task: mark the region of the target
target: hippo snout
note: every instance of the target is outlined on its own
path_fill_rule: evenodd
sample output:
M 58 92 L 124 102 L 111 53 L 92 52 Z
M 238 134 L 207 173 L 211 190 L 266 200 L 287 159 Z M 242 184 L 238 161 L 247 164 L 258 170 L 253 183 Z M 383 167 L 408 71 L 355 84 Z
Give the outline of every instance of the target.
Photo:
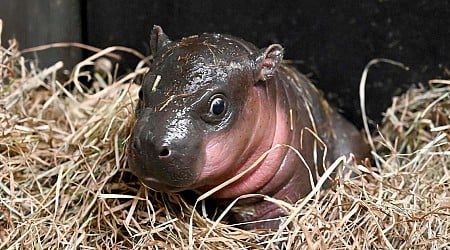
M 143 158 L 147 156 L 150 158 L 148 160 L 159 158 L 162 161 L 167 161 L 174 157 L 172 153 L 171 147 L 168 143 L 155 140 L 154 136 L 153 136 L 151 131 L 149 131 L 145 134 L 140 131 L 136 131 L 133 135 L 131 146 L 131 150 L 136 153 L 140 152 Z
M 200 172 L 198 168 L 201 162 L 199 155 L 200 141 L 196 138 L 190 136 L 190 126 L 181 126 L 177 123 L 174 127 L 151 123 L 148 119 L 138 119 L 132 134 L 131 140 L 128 149 L 129 153 L 128 164 L 132 172 L 137 176 L 149 187 L 157 191 L 181 191 L 192 187 L 196 180 Z M 167 129 L 161 129 L 162 126 Z

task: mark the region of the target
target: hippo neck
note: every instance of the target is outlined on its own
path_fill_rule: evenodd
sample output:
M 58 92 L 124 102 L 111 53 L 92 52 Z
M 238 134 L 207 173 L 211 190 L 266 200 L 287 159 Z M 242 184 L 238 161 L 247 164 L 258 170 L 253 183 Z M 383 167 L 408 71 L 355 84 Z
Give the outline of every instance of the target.
M 311 90 L 307 79 L 286 67 L 282 66 L 272 78 L 263 83 L 258 83 L 251 95 L 258 96 L 259 115 L 251 129 L 255 134 L 248 142 L 247 150 L 243 151 L 241 157 L 231 164 L 230 168 L 236 169 L 233 175 L 243 172 L 251 166 L 267 151 L 279 144 L 289 145 L 297 149 L 303 155 L 304 161 L 292 150 L 285 147 L 280 147 L 270 152 L 258 165 L 253 171 L 245 175 L 240 179 L 221 190 L 214 195 L 217 198 L 233 198 L 246 193 L 276 194 L 290 183 L 297 189 L 309 190 L 310 182 L 308 167 L 313 170 L 312 174 L 315 179 L 314 164 L 322 166 L 320 152 L 314 157 L 312 152 L 301 150 L 302 144 L 313 145 L 315 140 L 309 131 L 305 131 L 305 127 L 310 128 L 310 132 L 314 130 L 308 111 L 313 109 L 305 107 L 311 104 L 317 93 Z M 300 191 L 295 193 L 296 197 L 288 197 L 288 200 L 294 201 L 307 193 Z M 321 114 L 311 114 L 315 117 Z M 299 85 L 292 83 L 297 81 Z M 227 179 L 233 177 L 228 175 Z M 319 162 L 314 161 L 318 158 Z
M 332 111 L 326 106 L 323 113 L 321 108 L 311 107 L 313 102 L 322 106 L 326 105 L 317 91 L 307 78 L 288 67 L 282 66 L 279 73 L 266 83 L 265 89 L 268 105 L 275 104 L 276 108 L 267 110 L 276 116 L 277 129 L 287 132 L 282 134 L 277 131 L 273 137 L 272 147 L 278 144 L 286 144 L 298 150 L 303 160 L 293 150 L 284 148 L 274 151 L 266 157 L 259 167 L 260 170 L 267 169 L 271 164 L 277 166 L 272 178 L 256 191 L 257 193 L 266 194 L 278 199 L 294 203 L 299 199 L 307 195 L 311 189 L 311 181 L 315 181 L 317 174 L 321 174 L 323 170 L 322 165 L 323 149 L 311 133 L 315 133 L 328 144 L 334 136 L 324 134 L 324 128 L 331 125 L 327 112 Z M 252 199 L 241 200 L 236 209 L 241 212 L 234 215 L 240 221 L 250 221 L 256 219 L 260 220 L 274 218 L 284 214 L 283 210 L 276 205 L 269 202 Z M 317 149 L 315 153 L 307 149 L 316 144 Z M 303 149 L 302 144 L 309 145 Z M 274 225 L 280 222 L 274 221 Z
M 241 117 L 234 126 L 235 128 L 227 134 L 228 138 L 235 138 L 234 133 L 238 134 L 245 129 L 246 136 L 251 133 L 244 141 L 240 135 L 239 144 L 235 146 L 241 148 L 238 154 L 229 155 L 223 159 L 216 160 L 212 163 L 207 163 L 206 166 L 222 165 L 221 169 L 229 169 L 230 171 L 224 172 L 219 183 L 209 183 L 210 185 L 215 186 L 228 179 L 245 171 L 253 165 L 265 153 L 277 144 L 289 144 L 291 137 L 287 124 L 278 121 L 287 119 L 285 110 L 281 110 L 282 106 L 277 94 L 272 88 L 271 84 L 279 84 L 276 82 L 271 81 L 264 83 L 258 84 L 251 89 Z M 277 171 L 285 157 L 287 148 L 279 148 L 274 150 L 251 171 L 235 182 L 215 193 L 214 197 L 224 199 L 237 197 L 243 194 L 251 193 L 255 193 L 269 182 Z M 214 145 L 222 145 L 218 141 L 225 141 L 227 138 L 214 138 L 213 140 L 209 140 L 209 144 Z M 207 152 L 218 152 L 213 147 L 207 146 Z M 205 180 L 211 180 L 206 173 L 199 178 Z M 280 133 L 276 131 L 284 131 L 284 133 Z M 204 191 L 203 187 L 199 191 Z M 205 157 L 208 159 L 214 156 L 210 157 Z M 208 170 L 208 174 L 212 172 Z
M 323 149 L 313 133 L 322 139 L 327 143 L 331 137 L 323 133 L 324 127 L 329 126 L 330 121 L 329 117 L 326 113 L 322 112 L 323 108 L 312 107 L 312 103 L 323 105 L 325 104 L 316 88 L 311 84 L 307 78 L 291 68 L 282 64 L 276 76 L 267 85 L 267 93 L 277 93 L 273 96 L 271 102 L 276 104 L 277 129 L 272 146 L 279 144 L 286 144 L 296 149 L 297 152 L 291 149 L 283 151 L 283 157 L 279 163 L 279 167 L 277 172 L 274 177 L 259 191 L 263 193 L 271 193 L 275 197 L 294 202 L 308 193 L 311 181 L 310 174 L 312 175 L 312 180 L 316 179 L 317 173 L 323 172 Z M 295 193 L 295 197 L 285 197 L 289 194 L 282 191 L 291 188 L 301 190 L 297 192 L 290 192 L 291 195 Z M 266 164 L 272 164 L 271 157 L 269 154 Z M 307 150 L 311 145 L 315 145 L 316 150 Z M 302 145 L 310 145 L 305 147 Z

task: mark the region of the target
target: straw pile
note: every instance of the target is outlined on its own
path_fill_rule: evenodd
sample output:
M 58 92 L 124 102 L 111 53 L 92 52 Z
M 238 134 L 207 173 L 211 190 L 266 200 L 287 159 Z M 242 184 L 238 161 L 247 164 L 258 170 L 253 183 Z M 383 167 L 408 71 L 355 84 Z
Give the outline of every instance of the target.
M 374 140 L 376 148 L 374 165 L 359 166 L 365 177 L 348 180 L 337 178 L 329 190 L 321 191 L 318 187 L 305 199 L 293 205 L 276 201 L 292 214 L 286 219 L 291 225 L 283 225 L 277 232 L 241 230 L 218 219 L 222 215 L 220 210 L 217 216 L 207 215 L 201 201 L 195 208 L 178 194 L 161 194 L 144 189 L 126 168 L 125 149 L 130 130 L 139 87 L 135 84 L 136 78 L 144 74 L 148 68 L 142 63 L 132 73 L 116 78 L 110 67 L 90 69 L 86 66 L 104 63 L 104 59 L 98 60 L 109 53 L 124 49 L 116 46 L 99 52 L 77 65 L 67 82 L 59 82 L 56 76 L 63 66 L 62 61 L 44 70 L 35 67 L 33 62 L 22 57 L 14 40 L 7 45 L 0 48 L 0 249 L 58 249 L 90 249 L 94 248 L 109 249 L 147 248 L 154 249 L 269 249 L 276 248 L 299 249 L 364 249 L 371 248 L 434 249 L 448 247 L 450 240 L 450 122 L 450 84 L 445 81 L 434 81 L 430 88 L 415 88 L 394 99 L 394 104 L 387 110 L 384 123 Z M 92 88 L 85 88 L 78 80 L 80 76 L 88 77 L 94 81 Z M 341 158 L 331 167 L 341 167 L 346 159 Z

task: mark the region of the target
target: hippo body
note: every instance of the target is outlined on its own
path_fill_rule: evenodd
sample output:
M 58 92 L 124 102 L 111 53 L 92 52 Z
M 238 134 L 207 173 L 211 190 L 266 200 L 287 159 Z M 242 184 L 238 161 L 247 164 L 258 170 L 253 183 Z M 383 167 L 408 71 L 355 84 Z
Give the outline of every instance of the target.
M 241 39 L 227 35 L 215 34 L 204 34 L 185 38 L 173 43 L 159 27 L 155 25 L 151 37 L 151 45 L 154 61 L 142 84 L 136 115 L 136 120 L 128 148 L 128 165 L 147 187 L 157 191 L 172 192 L 191 190 L 203 193 L 246 170 L 263 154 L 278 144 L 287 144 L 298 150 L 302 157 L 289 147 L 279 147 L 270 152 L 255 168 L 237 180 L 212 195 L 217 204 L 223 205 L 244 194 L 254 193 L 267 195 L 293 203 L 311 192 L 311 182 L 323 173 L 325 166 L 343 154 L 353 153 L 358 161 L 368 156 L 369 149 L 358 130 L 330 108 L 318 91 L 303 74 L 282 63 L 283 48 L 275 43 L 262 50 Z M 262 199 L 242 199 L 237 206 L 241 212 L 234 213 L 232 218 L 239 222 L 278 218 L 284 213 L 278 206 Z M 280 224 L 279 219 L 268 222 L 248 223 L 245 228 L 275 228 Z

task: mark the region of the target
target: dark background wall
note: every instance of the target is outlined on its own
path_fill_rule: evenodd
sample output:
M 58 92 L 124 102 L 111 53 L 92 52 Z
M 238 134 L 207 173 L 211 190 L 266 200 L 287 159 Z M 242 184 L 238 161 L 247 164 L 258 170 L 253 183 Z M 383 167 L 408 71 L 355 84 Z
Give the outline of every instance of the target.
M 420 82 L 424 83 L 433 78 L 449 78 L 450 56 L 450 1 L 367 0 L 363 1 L 328 0 L 304 1 L 242 0 L 213 1 L 203 0 L 135 0 L 131 1 L 117 0 L 79 0 L 80 16 L 82 21 L 81 40 L 91 45 L 102 47 L 121 45 L 132 47 L 146 54 L 150 52 L 148 44 L 150 31 L 154 24 L 159 24 L 172 39 L 204 32 L 226 33 L 241 37 L 261 47 L 274 43 L 281 43 L 285 48 L 287 59 L 295 60 L 297 66 L 303 73 L 308 74 L 324 93 L 328 100 L 356 124 L 361 125 L 359 106 L 358 85 L 364 67 L 371 59 L 381 57 L 401 61 L 412 69 L 408 71 L 386 64 L 377 65 L 370 70 L 367 86 L 368 115 L 377 122 L 381 119 L 381 112 L 390 105 L 391 96 L 400 93 L 413 84 Z M 132 68 L 136 62 L 135 58 L 124 54 L 123 65 Z M 72 33 L 72 27 L 67 27 L 67 31 Z
M 81 42 L 82 30 L 82 24 L 80 0 L 18 0 L 0 0 L 0 17 L 3 21 L 3 33 L 1 37 L 3 46 L 7 48 L 7 40 L 11 38 L 17 38 L 20 48 L 27 48 L 50 43 L 72 41 Z M 63 60 L 67 67 L 72 67 L 74 64 L 82 59 L 82 54 L 78 48 L 68 48 L 66 49 L 56 49 L 48 50 L 42 53 L 36 53 L 39 59 L 39 65 L 44 67 Z

